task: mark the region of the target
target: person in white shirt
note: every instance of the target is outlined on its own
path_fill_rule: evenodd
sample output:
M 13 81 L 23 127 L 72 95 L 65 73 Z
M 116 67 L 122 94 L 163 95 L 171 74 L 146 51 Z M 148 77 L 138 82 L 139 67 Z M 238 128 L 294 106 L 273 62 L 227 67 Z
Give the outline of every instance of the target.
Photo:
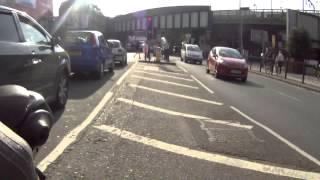
M 284 62 L 284 56 L 281 49 L 278 53 L 275 60 L 276 68 L 276 72 L 277 74 L 281 74 L 282 67 Z

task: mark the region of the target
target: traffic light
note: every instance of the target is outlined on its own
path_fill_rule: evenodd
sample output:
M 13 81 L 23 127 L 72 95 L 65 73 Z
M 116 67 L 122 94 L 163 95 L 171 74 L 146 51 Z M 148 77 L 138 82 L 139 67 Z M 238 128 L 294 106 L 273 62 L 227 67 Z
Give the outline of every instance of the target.
M 148 16 L 147 19 L 147 39 L 153 39 L 153 24 L 152 17 Z

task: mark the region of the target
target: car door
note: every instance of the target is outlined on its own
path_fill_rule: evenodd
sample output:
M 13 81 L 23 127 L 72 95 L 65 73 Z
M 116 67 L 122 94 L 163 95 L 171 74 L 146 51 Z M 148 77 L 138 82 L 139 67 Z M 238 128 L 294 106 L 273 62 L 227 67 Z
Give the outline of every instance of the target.
M 51 91 L 54 86 L 56 74 L 58 66 L 58 62 L 55 57 L 53 49 L 48 36 L 41 27 L 28 17 L 19 15 L 19 23 L 24 40 L 24 44 L 28 46 L 32 56 L 31 59 L 30 66 L 33 66 L 34 69 L 33 74 L 33 80 L 35 81 L 34 86 L 34 90 L 41 93 L 43 96 L 47 97 Z
M 15 84 L 20 85 L 28 89 L 33 89 L 36 84 L 33 77 L 35 76 L 35 68 L 31 65 L 32 61 L 32 52 L 29 46 L 25 45 L 22 41 L 22 37 L 18 29 L 17 22 L 17 18 L 15 14 L 10 12 L 4 13 L 6 12 L 0 12 L 0 20 L 1 24 L 0 29 L 0 85 Z

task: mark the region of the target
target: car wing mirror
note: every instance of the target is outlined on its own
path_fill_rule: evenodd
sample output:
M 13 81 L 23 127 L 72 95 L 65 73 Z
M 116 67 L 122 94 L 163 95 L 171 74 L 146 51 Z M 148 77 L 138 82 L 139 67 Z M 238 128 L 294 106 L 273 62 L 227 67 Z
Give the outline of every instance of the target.
M 61 43 L 61 37 L 57 36 L 58 37 L 52 37 L 51 42 L 51 44 L 53 47 Z
M 26 140 L 33 150 L 34 149 L 43 145 L 49 137 L 49 133 L 51 129 L 53 122 L 53 117 L 52 112 L 42 95 L 32 91 L 29 91 L 23 87 L 15 85 L 7 85 L 3 86 L 0 86 L 0 117 L 2 122 L 7 126 L 14 131 L 25 140 Z

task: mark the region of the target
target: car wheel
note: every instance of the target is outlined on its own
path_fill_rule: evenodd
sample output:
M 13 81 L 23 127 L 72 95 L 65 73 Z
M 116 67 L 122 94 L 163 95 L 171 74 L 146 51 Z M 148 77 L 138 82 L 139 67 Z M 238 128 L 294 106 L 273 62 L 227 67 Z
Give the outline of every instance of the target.
M 202 61 L 199 61 L 199 65 L 202 65 Z
M 219 78 L 220 80 L 221 76 L 216 69 L 215 76 L 218 80 Z
M 183 58 L 181 57 L 180 58 L 180 59 L 183 63 Z
M 241 79 L 242 82 L 246 82 L 247 80 L 247 76 L 246 76 L 242 78 Z
M 206 73 L 209 74 L 210 74 L 210 70 L 207 64 L 206 69 Z
M 69 79 L 67 73 L 65 73 L 65 72 L 61 74 L 58 81 L 56 95 L 56 99 L 54 105 L 56 108 L 60 109 L 64 108 L 66 104 L 68 99 L 69 85 Z
M 100 80 L 101 79 L 103 78 L 104 74 L 104 64 L 101 62 L 98 67 L 98 69 L 96 73 L 96 79 Z
M 114 67 L 115 65 L 113 61 L 111 65 L 108 69 L 110 73 L 111 71 L 111 73 L 114 72 Z

